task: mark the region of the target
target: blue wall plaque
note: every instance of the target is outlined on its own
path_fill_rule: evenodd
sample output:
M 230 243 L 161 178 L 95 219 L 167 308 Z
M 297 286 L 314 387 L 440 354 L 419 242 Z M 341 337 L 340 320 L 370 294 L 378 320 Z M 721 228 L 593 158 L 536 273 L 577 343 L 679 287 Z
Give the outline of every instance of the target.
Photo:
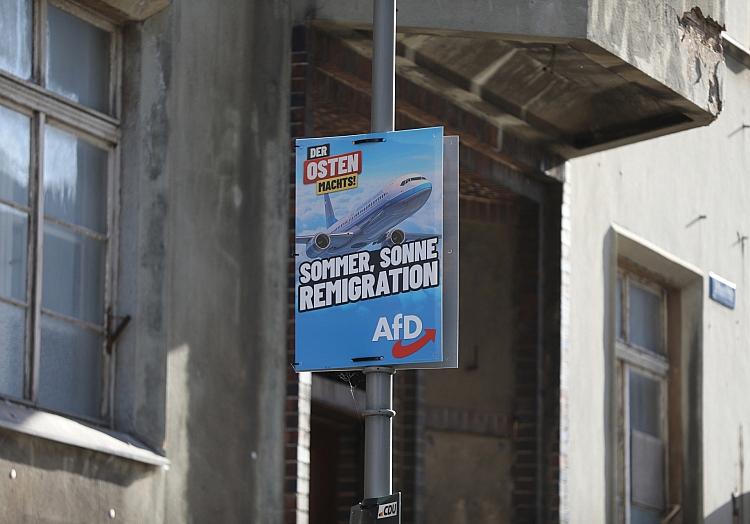
M 735 309 L 736 299 L 736 284 L 733 283 L 713 273 L 709 273 L 709 295 L 711 299 L 731 309 Z

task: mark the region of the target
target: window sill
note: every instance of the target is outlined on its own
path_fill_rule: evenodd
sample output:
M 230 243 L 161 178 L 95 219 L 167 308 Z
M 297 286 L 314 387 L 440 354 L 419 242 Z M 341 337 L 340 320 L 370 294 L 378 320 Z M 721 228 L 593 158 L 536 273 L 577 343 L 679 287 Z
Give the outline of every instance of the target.
M 168 467 L 170 462 L 167 458 L 156 453 L 140 442 L 125 434 L 100 428 L 96 428 L 62 416 L 38 410 L 10 402 L 0 400 L 0 428 L 6 429 L 65 444 L 95 451 L 154 466 Z

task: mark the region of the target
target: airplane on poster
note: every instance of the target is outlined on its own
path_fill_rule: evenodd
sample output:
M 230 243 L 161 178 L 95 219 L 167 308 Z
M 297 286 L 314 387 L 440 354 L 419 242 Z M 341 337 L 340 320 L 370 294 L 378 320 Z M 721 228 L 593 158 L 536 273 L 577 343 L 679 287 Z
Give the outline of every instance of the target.
M 396 226 L 416 213 L 429 199 L 432 189 L 432 184 L 426 177 L 414 174 L 399 176 L 387 184 L 383 189 L 367 200 L 342 219 L 336 219 L 329 194 L 324 195 L 325 211 L 327 230 L 313 234 L 296 236 L 296 244 L 305 244 L 305 252 L 309 258 L 322 258 L 354 252 L 371 244 L 379 244 L 384 246 L 401 244 L 407 241 L 439 236 L 435 234 L 407 233 Z

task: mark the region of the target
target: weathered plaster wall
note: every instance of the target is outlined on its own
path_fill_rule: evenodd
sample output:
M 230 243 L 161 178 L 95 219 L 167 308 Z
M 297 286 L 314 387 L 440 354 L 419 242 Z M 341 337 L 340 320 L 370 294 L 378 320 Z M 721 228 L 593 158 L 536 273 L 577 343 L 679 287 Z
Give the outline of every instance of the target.
M 0 524 L 33 524 L 95 522 L 110 521 L 110 510 L 114 510 L 115 521 L 136 524 L 147 522 L 161 522 L 164 506 L 164 480 L 168 473 L 158 467 L 148 466 L 102 454 L 27 436 L 16 432 L 0 430 Z
M 750 3 L 746 0 L 724 0 L 726 4 L 725 11 L 726 15 L 725 18 L 726 32 L 747 48 L 750 48 Z
M 288 1 L 223 1 L 221 7 L 201 0 L 180 0 L 168 11 L 171 18 L 169 80 L 166 93 L 169 250 L 167 257 L 169 378 L 166 451 L 176 457 L 168 478 L 167 522 L 282 522 L 283 422 L 286 355 L 286 256 L 288 243 L 289 57 L 291 41 L 290 7 Z
M 586 38 L 645 73 L 654 81 L 662 83 L 705 111 L 715 115 L 721 110 L 722 59 L 719 38 L 723 21 L 723 0 L 708 0 L 689 2 L 685 0 L 654 0 L 646 2 L 625 2 L 606 0 L 590 0 L 589 21 Z M 694 7 L 698 9 L 689 14 Z
M 514 280 L 517 276 L 516 246 L 519 239 L 516 224 L 463 221 L 461 225 L 460 369 L 429 372 L 424 373 L 424 406 L 427 411 L 449 409 L 459 413 L 493 414 L 510 420 L 514 407 L 516 325 L 521 321 L 514 303 Z M 450 523 L 510 522 L 512 514 L 511 496 L 513 485 L 511 471 L 514 455 L 509 430 L 503 435 L 431 430 L 428 423 L 424 446 L 425 464 L 425 523 L 437 522 L 442 519 Z
M 123 99 L 123 139 L 121 149 L 121 159 L 117 303 L 116 314 L 132 316 L 133 321 L 123 333 L 117 347 L 117 361 L 115 407 L 115 424 L 123 431 L 136 435 L 156 449 L 163 449 L 166 418 L 165 389 L 169 300 L 167 288 L 169 232 L 167 225 L 169 205 L 168 183 L 169 179 L 166 163 L 169 134 L 167 107 L 167 92 L 171 82 L 171 18 L 168 12 L 141 24 L 128 25 L 124 32 Z
M 750 471 L 738 469 L 741 460 L 749 464 L 748 446 L 740 453 L 739 434 L 747 441 L 750 429 L 747 380 L 750 372 L 748 305 L 750 299 L 749 246 L 737 238 L 750 233 L 750 128 L 742 128 L 750 122 L 750 72 L 730 60 L 725 83 L 724 110 L 715 123 L 707 127 L 570 161 L 567 175 L 571 198 L 570 235 L 570 333 L 566 371 L 568 441 L 567 502 L 570 522 L 605 522 L 607 477 L 605 452 L 606 382 L 606 304 L 609 248 L 606 238 L 611 223 L 618 224 L 707 273 L 712 270 L 738 284 L 737 310 L 731 311 L 706 298 L 703 305 L 703 504 L 705 516 L 728 504 L 732 492 L 750 490 Z
M 284 374 L 286 363 L 286 273 L 288 210 L 290 4 L 285 1 L 223 1 L 221 7 L 201 0 L 180 0 L 143 23 L 125 27 L 120 231 L 117 314 L 133 316 L 117 348 L 115 426 L 164 451 L 172 463 L 168 470 L 7 431 L 0 431 L 0 523 L 39 522 L 103 522 L 114 508 L 117 522 L 229 522 L 282 523 Z
M 461 369 L 426 374 L 425 404 L 432 407 L 468 408 L 486 412 L 510 414 L 513 410 L 514 372 L 513 346 L 516 341 L 515 328 L 520 319 L 514 303 L 514 277 L 518 262 L 515 255 L 518 238 L 516 223 L 496 223 L 462 220 L 460 234 L 461 246 L 460 285 L 460 333 Z

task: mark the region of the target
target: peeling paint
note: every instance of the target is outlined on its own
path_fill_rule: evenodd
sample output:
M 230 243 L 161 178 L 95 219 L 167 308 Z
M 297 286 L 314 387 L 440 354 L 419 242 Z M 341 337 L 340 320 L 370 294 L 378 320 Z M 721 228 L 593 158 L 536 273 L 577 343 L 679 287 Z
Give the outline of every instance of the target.
M 690 55 L 693 65 L 692 70 L 685 71 L 694 89 L 703 90 L 708 109 L 715 114 L 721 113 L 723 107 L 722 94 L 721 67 L 723 63 L 723 52 L 721 35 L 725 27 L 710 16 L 706 17 L 698 6 L 691 9 L 676 19 L 681 33 L 679 39 L 681 48 Z
M 679 23 L 687 33 L 697 34 L 703 44 L 708 46 L 718 53 L 722 53 L 721 38 L 721 34 L 726 28 L 711 17 L 705 17 L 699 7 L 693 7 L 690 11 L 686 11 L 679 20 Z
M 709 80 L 709 103 L 714 104 L 717 108 L 717 112 L 721 112 L 723 108 L 723 104 L 721 96 L 721 83 L 719 73 L 719 66 L 722 64 L 719 62 L 714 65 L 714 70 L 712 76 Z

